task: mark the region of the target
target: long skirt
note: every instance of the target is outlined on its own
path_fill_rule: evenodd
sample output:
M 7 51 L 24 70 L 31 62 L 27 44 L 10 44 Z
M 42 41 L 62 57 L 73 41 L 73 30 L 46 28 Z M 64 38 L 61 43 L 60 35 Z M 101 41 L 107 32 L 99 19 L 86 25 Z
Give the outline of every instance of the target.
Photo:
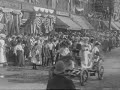
M 88 56 L 90 56 L 90 52 L 88 51 L 83 51 L 82 55 L 82 59 L 81 63 L 84 64 L 86 65 L 84 66 L 88 66 L 88 65 L 90 61 L 90 57 Z
M 3 48 L 0 48 L 0 64 L 3 64 L 7 62 L 5 52 Z
M 24 66 L 25 62 L 24 58 L 24 54 L 21 50 L 17 50 L 17 57 L 18 65 L 20 66 Z

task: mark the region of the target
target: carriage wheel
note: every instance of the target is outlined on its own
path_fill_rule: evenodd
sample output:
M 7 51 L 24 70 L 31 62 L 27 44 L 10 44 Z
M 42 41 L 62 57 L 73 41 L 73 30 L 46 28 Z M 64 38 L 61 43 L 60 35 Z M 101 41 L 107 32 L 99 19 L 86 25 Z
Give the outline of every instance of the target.
M 85 69 L 82 73 L 81 71 L 79 78 L 81 86 L 84 86 L 86 81 L 88 80 L 88 73 Z
M 103 65 L 102 67 L 101 65 L 98 70 L 98 79 L 101 80 L 103 79 L 104 69 Z

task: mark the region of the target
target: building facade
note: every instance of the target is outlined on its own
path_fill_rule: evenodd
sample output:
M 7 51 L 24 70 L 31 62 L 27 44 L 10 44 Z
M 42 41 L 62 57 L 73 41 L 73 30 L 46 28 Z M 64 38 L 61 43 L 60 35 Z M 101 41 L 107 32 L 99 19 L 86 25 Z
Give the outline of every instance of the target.
M 115 0 L 114 3 L 114 20 L 119 21 L 120 21 L 120 0 Z

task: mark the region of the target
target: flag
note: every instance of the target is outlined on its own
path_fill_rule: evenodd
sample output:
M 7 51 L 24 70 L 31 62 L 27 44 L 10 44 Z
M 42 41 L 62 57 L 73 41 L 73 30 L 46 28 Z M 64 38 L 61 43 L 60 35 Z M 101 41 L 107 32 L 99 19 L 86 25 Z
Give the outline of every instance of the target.
M 70 3 L 71 5 L 71 0 L 68 0 L 68 10 L 71 11 L 71 6 Z
M 52 8 L 55 9 L 56 7 L 57 0 L 56 2 L 56 0 L 52 0 Z

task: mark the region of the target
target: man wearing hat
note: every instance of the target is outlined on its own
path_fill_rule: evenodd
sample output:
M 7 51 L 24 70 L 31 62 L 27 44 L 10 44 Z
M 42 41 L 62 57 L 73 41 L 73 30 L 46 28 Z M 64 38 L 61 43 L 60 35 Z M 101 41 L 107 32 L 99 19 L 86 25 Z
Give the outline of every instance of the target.
M 53 78 L 49 80 L 47 86 L 47 90 L 51 90 L 56 89 L 54 90 L 62 89 L 67 90 L 65 89 L 71 90 L 69 89 L 75 90 L 75 85 L 74 85 L 72 80 L 69 79 L 64 76 L 63 75 L 65 70 L 65 66 L 63 61 L 58 61 L 55 66 L 54 74 Z

